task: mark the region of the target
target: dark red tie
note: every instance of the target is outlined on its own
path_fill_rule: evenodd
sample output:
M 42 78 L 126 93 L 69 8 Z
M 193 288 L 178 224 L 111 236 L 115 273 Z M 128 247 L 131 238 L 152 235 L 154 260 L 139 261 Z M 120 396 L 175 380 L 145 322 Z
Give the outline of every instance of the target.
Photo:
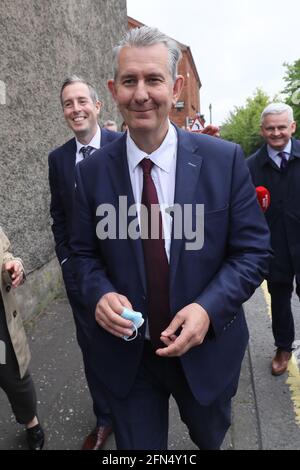
M 142 239 L 147 280 L 148 296 L 148 317 L 150 336 L 151 342 L 155 348 L 162 347 L 160 339 L 161 332 L 169 325 L 170 321 L 169 288 L 169 266 L 164 244 L 162 218 L 160 211 L 155 212 L 156 217 L 151 218 L 151 206 L 156 205 L 157 209 L 159 202 L 155 186 L 151 174 L 151 170 L 153 166 L 153 162 L 149 159 L 144 158 L 140 164 L 143 170 L 143 179 L 142 204 L 147 208 L 148 231 L 148 236 Z M 143 233 L 143 223 L 146 223 L 141 212 L 141 229 Z M 151 233 L 158 236 L 151 238 Z

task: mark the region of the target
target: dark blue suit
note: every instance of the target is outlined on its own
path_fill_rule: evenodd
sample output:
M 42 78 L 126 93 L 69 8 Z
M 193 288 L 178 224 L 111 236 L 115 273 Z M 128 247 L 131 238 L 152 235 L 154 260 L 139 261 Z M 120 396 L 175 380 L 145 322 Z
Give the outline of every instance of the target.
M 274 251 L 274 257 L 271 261 L 269 275 L 267 276 L 268 286 L 272 301 L 272 323 L 275 345 L 287 351 L 291 350 L 295 335 L 293 317 L 291 309 L 291 297 L 294 279 L 296 276 L 297 290 L 298 296 L 300 296 L 300 207 L 299 203 L 300 193 L 299 187 L 300 175 L 300 142 L 292 138 L 292 146 L 290 158 L 286 169 L 282 172 L 268 155 L 266 144 L 246 160 L 255 186 L 265 186 L 270 192 L 270 206 L 265 214 L 271 233 L 271 245 Z
M 62 271 L 66 289 L 75 320 L 77 337 L 80 346 L 82 350 L 87 380 L 91 394 L 93 399 L 94 411 L 97 417 L 97 424 L 102 425 L 109 424 L 110 420 L 108 406 L 105 399 L 102 395 L 97 381 L 94 376 L 91 370 L 89 352 L 90 337 L 89 318 L 86 314 L 84 305 L 80 296 L 73 270 L 71 252 L 69 248 L 73 213 L 75 186 L 76 139 L 73 138 L 60 147 L 56 149 L 49 154 L 49 179 L 51 194 L 51 203 L 50 210 L 53 220 L 52 229 L 55 241 L 55 249 L 60 265 L 64 259 L 68 260 L 62 264 Z M 101 146 L 104 146 L 122 135 L 105 129 L 101 129 Z
M 177 129 L 178 139 L 175 197 L 175 204 L 204 204 L 205 218 L 205 236 L 203 248 L 197 251 L 185 250 L 185 240 L 172 239 L 170 259 L 170 291 L 171 315 L 175 315 L 183 307 L 196 301 L 208 312 L 211 322 L 211 328 L 202 345 L 192 348 L 177 361 L 197 402 L 209 408 L 233 383 L 230 398 L 233 394 L 248 339 L 248 332 L 241 304 L 249 298 L 266 274 L 269 256 L 269 231 L 256 201 L 256 197 L 241 150 L 237 145 L 204 135 L 196 135 Z M 92 317 L 98 300 L 106 293 L 115 291 L 126 296 L 132 304 L 134 309 L 142 312 L 147 319 L 147 298 L 145 270 L 141 240 L 107 239 L 100 241 L 96 235 L 96 225 L 100 218 L 96 216 L 97 206 L 107 202 L 118 209 L 118 196 L 128 196 L 128 206 L 134 204 L 126 153 L 126 135 L 78 165 L 76 171 L 77 188 L 76 192 L 74 233 L 71 242 L 81 287 L 82 295 Z M 141 336 L 129 343 L 110 334 L 95 323 L 92 347 L 94 357 L 107 357 L 107 361 L 99 361 L 96 368 L 99 377 L 113 397 L 126 398 L 130 394 L 140 366 L 143 350 L 145 328 L 141 328 Z M 134 410 L 134 416 L 146 414 L 145 408 Z M 151 409 L 144 427 L 150 426 Z M 218 434 L 218 426 L 216 422 L 214 434 Z M 218 438 L 213 436 L 211 442 L 218 442 Z M 206 442 L 206 447 L 210 449 L 210 443 Z M 165 359 L 158 358 L 159 363 Z

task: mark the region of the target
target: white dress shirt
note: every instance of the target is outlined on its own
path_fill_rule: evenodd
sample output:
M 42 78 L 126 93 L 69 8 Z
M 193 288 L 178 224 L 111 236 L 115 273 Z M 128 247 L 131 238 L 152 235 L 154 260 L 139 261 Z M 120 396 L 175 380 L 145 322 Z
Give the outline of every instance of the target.
M 76 158 L 75 165 L 84 159 L 83 155 L 80 151 L 82 147 L 90 146 L 94 148 L 95 149 L 91 151 L 91 155 L 96 149 L 99 149 L 101 145 L 101 133 L 99 125 L 98 124 L 96 133 L 89 143 L 85 145 L 81 143 L 75 137 L 77 151 L 76 149 Z M 66 258 L 62 260 L 61 265 L 62 266 L 69 259 L 67 258 Z
M 174 202 L 177 153 L 177 134 L 174 126 L 169 123 L 169 130 L 164 140 L 158 149 L 149 155 L 138 148 L 128 132 L 126 144 L 127 148 L 127 155 L 130 177 L 135 201 L 137 205 L 137 212 L 140 223 L 140 207 L 142 195 L 143 183 L 143 171 L 139 164 L 144 158 L 150 158 L 154 164 L 152 169 L 151 174 L 157 193 L 162 215 L 162 219 L 165 241 L 165 248 L 168 260 L 170 262 L 170 253 L 172 222 L 172 218 L 169 214 L 165 212 L 165 209 L 173 206 Z
M 280 169 L 281 166 L 281 161 L 282 161 L 281 157 L 278 156 L 278 153 L 282 152 L 284 153 L 287 160 L 289 160 L 291 151 L 292 144 L 290 139 L 288 143 L 286 146 L 283 150 L 279 152 L 279 151 L 274 149 L 268 145 L 267 146 L 268 154 L 269 156 L 275 163 Z
M 76 137 L 76 144 L 77 148 L 76 155 L 76 164 L 83 160 L 83 155 L 80 151 L 82 147 L 90 146 L 94 148 L 95 149 L 91 151 L 91 154 L 96 150 L 100 148 L 101 144 L 101 133 L 99 125 L 98 124 L 96 133 L 94 136 L 88 144 L 83 144 L 79 142 Z

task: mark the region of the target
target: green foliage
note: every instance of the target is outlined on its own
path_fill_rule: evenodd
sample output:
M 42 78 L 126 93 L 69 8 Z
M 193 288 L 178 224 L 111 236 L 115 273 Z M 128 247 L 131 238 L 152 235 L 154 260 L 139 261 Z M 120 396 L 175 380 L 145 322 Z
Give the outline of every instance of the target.
M 297 59 L 293 64 L 283 63 L 286 68 L 286 73 L 284 77 L 284 80 L 286 83 L 285 89 L 282 91 L 285 96 L 285 102 L 293 108 L 295 121 L 297 122 L 297 130 L 294 136 L 299 139 L 300 137 L 300 59 Z
M 263 90 L 258 88 L 252 97 L 247 98 L 245 106 L 235 107 L 234 111 L 230 113 L 229 117 L 221 127 L 221 135 L 224 139 L 241 144 L 246 156 L 248 156 L 257 150 L 264 142 L 260 134 L 260 116 L 263 110 L 270 102 L 270 98 Z
M 245 106 L 237 107 L 230 113 L 228 118 L 221 127 L 221 135 L 224 139 L 238 143 L 241 145 L 247 157 L 255 151 L 264 143 L 263 139 L 260 135 L 260 116 L 262 111 L 271 101 L 276 102 L 283 100 L 293 108 L 295 121 L 297 122 L 297 130 L 295 134 L 296 138 L 300 139 L 300 58 L 292 64 L 284 63 L 286 70 L 284 80 L 286 84 L 285 89 L 281 92 L 285 95 L 281 97 L 277 95 L 272 101 L 269 97 L 263 90 L 258 88 L 252 97 L 247 98 Z

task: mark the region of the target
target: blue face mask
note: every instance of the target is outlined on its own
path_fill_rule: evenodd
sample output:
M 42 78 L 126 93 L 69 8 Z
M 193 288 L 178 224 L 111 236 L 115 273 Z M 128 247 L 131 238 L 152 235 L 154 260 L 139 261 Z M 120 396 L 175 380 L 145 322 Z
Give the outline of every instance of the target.
M 120 315 L 124 318 L 133 322 L 133 327 L 132 329 L 133 333 L 130 337 L 128 336 L 123 336 L 124 341 L 130 341 L 134 340 L 137 336 L 138 332 L 138 328 L 143 325 L 144 321 L 144 320 L 141 313 L 125 308 L 124 307 L 122 314 Z

